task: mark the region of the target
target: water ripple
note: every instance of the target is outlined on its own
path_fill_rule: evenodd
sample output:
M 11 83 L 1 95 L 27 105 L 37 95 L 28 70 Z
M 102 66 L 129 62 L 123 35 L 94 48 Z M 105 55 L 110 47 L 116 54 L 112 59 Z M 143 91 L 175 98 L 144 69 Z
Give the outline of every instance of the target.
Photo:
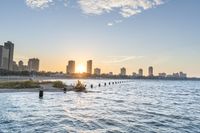
M 55 132 L 68 133 L 145 133 L 143 132 L 160 133 L 198 133 L 200 130 L 200 110 L 199 112 L 200 104 L 200 82 L 186 81 L 166 81 L 136 80 L 129 83 L 104 87 L 87 88 L 89 89 L 88 93 L 80 93 L 70 92 L 65 94 L 60 92 L 52 93 L 54 92 L 44 93 L 44 99 L 38 99 L 38 93 L 8 93 L 0 94 L 0 132 L 5 133 L 9 132 L 10 133 L 26 132 L 31 133 L 41 133 L 45 132 L 50 133 Z M 84 80 L 84 82 L 90 86 L 90 84 L 98 85 L 99 83 L 112 82 L 112 80 Z M 67 83 L 70 84 L 75 82 L 75 80 L 62 80 Z

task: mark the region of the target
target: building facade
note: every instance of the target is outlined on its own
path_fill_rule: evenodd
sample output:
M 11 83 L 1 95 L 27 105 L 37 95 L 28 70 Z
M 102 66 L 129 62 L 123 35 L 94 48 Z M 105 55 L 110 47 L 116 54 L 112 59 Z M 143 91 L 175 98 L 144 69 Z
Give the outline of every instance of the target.
M 68 60 L 68 64 L 66 68 L 66 73 L 69 74 L 74 74 L 75 72 L 75 61 L 74 60 L 70 60 L 69 62 Z
M 153 67 L 151 65 L 148 70 L 148 76 L 152 77 L 153 75 L 154 77 L 153 71 Z
M 142 77 L 143 75 L 143 69 L 139 69 L 138 72 L 138 76 Z
M 37 58 L 31 58 L 33 59 L 29 59 L 28 63 L 28 67 L 29 71 L 33 71 L 38 72 L 39 70 L 39 59 Z
M 88 60 L 87 63 L 87 72 L 88 74 L 92 74 L 92 60 Z
M 122 76 L 126 76 L 126 68 L 124 66 L 122 69 L 121 67 L 120 74 Z
M 13 63 L 14 49 L 14 44 L 12 42 L 8 41 L 4 43 L 4 47 L 9 50 L 9 54 L 8 63 L 8 70 L 12 71 L 13 69 Z
M 99 68 L 95 68 L 94 71 L 94 75 L 100 76 L 101 74 L 101 69 Z
M 18 67 L 19 71 L 24 71 L 24 65 L 23 61 L 20 60 L 18 63 Z
M 9 42 L 5 42 L 3 47 L 1 44 L 0 47 L 0 69 L 8 70 L 12 71 L 13 69 L 13 62 L 14 48 L 14 44 L 12 42 L 8 41 Z
M 4 47 L 5 46 L 0 46 L 0 69 L 9 70 L 9 50 Z
M 13 62 L 13 71 L 19 71 L 19 68 L 16 62 L 14 60 Z

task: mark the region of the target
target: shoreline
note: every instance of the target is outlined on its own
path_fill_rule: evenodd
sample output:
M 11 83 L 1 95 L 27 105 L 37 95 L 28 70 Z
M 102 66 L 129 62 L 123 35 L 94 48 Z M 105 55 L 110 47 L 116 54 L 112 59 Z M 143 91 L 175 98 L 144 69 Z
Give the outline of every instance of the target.
M 13 88 L 10 89 L 6 88 L 4 89 L 3 87 L 1 90 L 0 88 L 0 93 L 9 93 L 24 92 L 40 92 L 38 91 L 42 89 L 40 88 L 21 88 L 17 89 Z M 52 87 L 52 84 L 42 84 L 41 87 L 42 87 L 44 92 L 63 92 L 63 89 Z
M 28 89 L 0 89 L 0 93 L 12 93 L 25 92 L 39 92 L 40 89 L 38 88 L 31 89 L 27 88 Z M 63 92 L 63 90 L 55 89 L 45 89 L 44 92 Z
M 133 77 L 135 78 L 131 77 L 116 77 L 118 78 L 114 77 L 81 77 L 77 78 L 73 77 L 55 77 L 43 76 L 45 77 L 41 76 L 0 76 L 0 82 L 17 81 L 26 81 L 32 79 L 30 80 L 37 81 L 43 81 L 60 80 L 76 80 L 81 79 L 86 80 L 84 79 L 95 80 L 154 80 L 171 81 L 200 81 L 200 78 L 194 78 L 190 77 L 186 78 L 169 78 L 165 77 L 167 78 L 151 77 Z

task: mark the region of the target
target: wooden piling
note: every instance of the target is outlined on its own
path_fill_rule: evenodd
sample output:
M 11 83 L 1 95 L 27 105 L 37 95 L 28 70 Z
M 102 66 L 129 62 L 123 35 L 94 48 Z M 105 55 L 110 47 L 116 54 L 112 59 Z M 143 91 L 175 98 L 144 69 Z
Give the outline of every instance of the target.
M 40 90 L 39 93 L 39 98 L 43 98 L 43 90 Z
M 64 92 L 65 93 L 66 93 L 67 89 L 65 86 L 63 90 Z

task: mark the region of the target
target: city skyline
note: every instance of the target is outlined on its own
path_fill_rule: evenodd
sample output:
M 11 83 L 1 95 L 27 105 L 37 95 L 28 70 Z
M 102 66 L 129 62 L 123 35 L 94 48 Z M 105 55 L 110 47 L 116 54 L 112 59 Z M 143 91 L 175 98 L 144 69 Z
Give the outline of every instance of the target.
M 130 12 L 126 12 L 124 8 L 120 8 L 120 3 L 111 4 L 107 3 L 108 7 L 105 9 L 101 2 L 87 7 L 84 0 L 78 0 L 75 2 L 67 0 L 67 3 L 52 1 L 53 2 L 44 1 L 40 3 L 33 0 L 14 1 L 8 0 L 0 3 L 0 16 L 3 20 L 0 25 L 0 41 L 1 45 L 8 40 L 12 41 L 15 45 L 14 60 L 28 62 L 28 58 L 37 57 L 41 60 L 40 70 L 51 71 L 61 71 L 65 72 L 67 61 L 71 59 L 76 60 L 77 65 L 81 64 L 85 66 L 88 59 L 91 59 L 95 62 L 93 68 L 101 68 L 101 73 L 106 73 L 113 72 L 119 75 L 119 69 L 123 67 L 127 68 L 127 74 L 131 74 L 138 71 L 139 68 L 143 68 L 143 74 L 148 75 L 148 66 L 152 66 L 156 69 L 155 74 L 166 72 L 170 73 L 182 71 L 186 72 L 191 77 L 200 77 L 200 65 L 199 58 L 200 42 L 199 38 L 200 30 L 200 11 L 199 7 L 200 1 L 192 0 L 179 0 L 175 1 L 171 0 L 163 0 L 150 6 L 144 6 L 140 5 L 139 11 L 132 8 L 131 4 L 127 6 Z M 100 8 L 92 8 L 94 5 Z M 154 0 L 147 0 L 152 2 Z
M 69 60 L 67 65 L 66 66 L 66 75 L 82 74 L 86 73 L 85 74 L 100 76 L 101 74 L 112 75 L 126 76 L 141 77 L 158 77 L 156 76 L 163 77 L 167 77 L 171 78 L 172 77 L 179 78 L 179 77 L 183 78 L 187 77 L 187 74 L 182 72 L 183 71 L 175 72 L 174 72 L 171 74 L 164 72 L 161 73 L 161 72 L 156 75 L 154 72 L 154 70 L 153 66 L 149 66 L 148 68 L 148 72 L 145 76 L 145 74 L 143 74 L 143 70 L 141 67 L 138 71 L 138 73 L 134 72 L 133 71 L 132 75 L 127 73 L 127 69 L 124 67 L 120 68 L 120 70 L 119 74 L 111 72 L 105 73 L 101 73 L 101 68 L 94 68 L 93 70 L 93 60 L 87 60 L 87 64 L 86 67 L 82 64 L 80 64 L 76 65 L 76 61 L 74 60 Z M 13 61 L 14 55 L 14 43 L 10 42 L 12 41 L 8 41 L 4 43 L 4 47 L 3 45 L 0 45 L 0 69 L 3 70 L 7 70 L 17 72 L 27 71 L 32 72 L 36 72 L 43 71 L 45 70 L 39 70 L 40 66 L 40 60 L 37 58 L 32 58 L 28 59 L 27 65 L 21 60 L 17 63 L 14 59 Z

